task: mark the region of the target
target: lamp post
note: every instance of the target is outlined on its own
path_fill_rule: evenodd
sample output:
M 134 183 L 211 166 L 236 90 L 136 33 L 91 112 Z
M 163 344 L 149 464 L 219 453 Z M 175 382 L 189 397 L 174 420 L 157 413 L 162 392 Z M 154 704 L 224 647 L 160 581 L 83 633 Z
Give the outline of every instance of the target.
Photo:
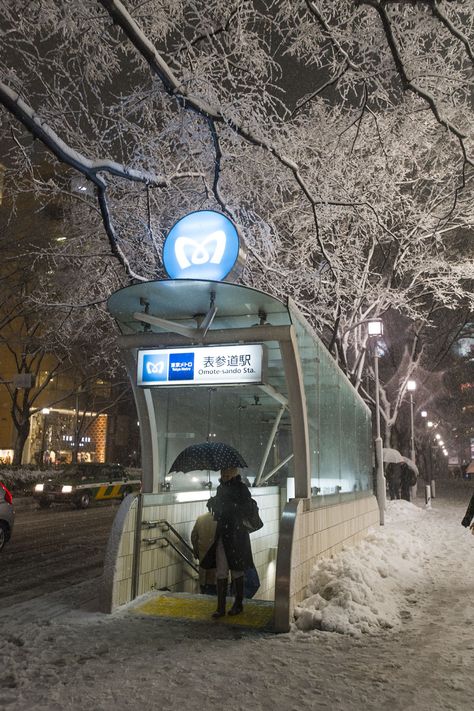
M 408 380 L 407 385 L 407 389 L 409 393 L 410 397 L 410 433 L 411 431 L 410 439 L 411 457 L 412 461 L 415 461 L 414 431 L 414 414 L 413 393 L 416 389 L 417 386 L 415 380 Z
M 50 408 L 45 407 L 40 411 L 43 415 L 42 441 L 41 446 L 40 460 L 40 464 L 43 465 L 44 463 L 44 459 L 46 442 L 47 428 L 48 420 L 48 416 L 50 413 Z
M 385 504 L 386 494 L 386 482 L 383 467 L 383 451 L 380 424 L 379 380 L 378 361 L 379 356 L 378 347 L 378 338 L 383 335 L 383 323 L 381 319 L 368 320 L 368 336 L 373 342 L 375 389 L 376 434 L 375 447 L 377 468 L 376 473 L 376 489 L 380 518 L 380 525 L 384 525 Z
M 407 380 L 407 389 L 409 393 L 410 397 L 410 448 L 411 450 L 410 457 L 413 462 L 415 462 L 415 454 L 414 431 L 414 412 L 413 393 L 416 389 L 417 385 L 415 380 Z M 411 499 L 416 498 L 417 488 L 416 483 L 411 489 Z

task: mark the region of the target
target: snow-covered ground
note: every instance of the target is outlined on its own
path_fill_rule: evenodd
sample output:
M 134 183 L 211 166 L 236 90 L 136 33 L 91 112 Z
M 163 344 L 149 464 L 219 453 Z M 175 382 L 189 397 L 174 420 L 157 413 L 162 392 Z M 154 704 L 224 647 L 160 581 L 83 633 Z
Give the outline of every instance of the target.
M 414 505 L 403 501 L 389 503 L 385 527 L 374 530 L 362 544 L 318 565 L 309 582 L 308 599 L 299 607 L 297 620 L 290 634 L 277 636 L 244 631 L 215 624 L 172 622 L 133 614 L 125 609 L 111 616 L 75 609 L 77 599 L 87 597 L 89 583 L 0 611 L 0 707 L 12 711 L 119 711 L 131 709 L 171 711 L 221 709 L 228 711 L 289 711 L 329 709 L 345 711 L 398 710 L 435 711 L 472 709 L 474 557 L 474 536 L 460 524 L 472 491 L 472 484 L 457 481 L 453 489 L 445 482 L 431 510 L 425 510 L 421 498 Z

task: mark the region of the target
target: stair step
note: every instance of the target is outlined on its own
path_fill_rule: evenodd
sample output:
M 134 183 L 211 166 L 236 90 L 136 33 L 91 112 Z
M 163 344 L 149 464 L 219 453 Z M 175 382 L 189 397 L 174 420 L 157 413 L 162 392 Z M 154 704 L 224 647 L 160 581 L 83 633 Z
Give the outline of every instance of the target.
M 216 607 L 217 598 L 213 596 L 185 593 L 164 593 L 158 592 L 151 597 L 147 597 L 144 602 L 142 597 L 130 608 L 133 613 L 143 614 L 158 617 L 190 620 L 214 624 L 253 628 L 261 630 L 272 630 L 274 605 L 271 601 L 248 599 L 244 599 L 244 609 L 241 614 L 233 616 L 227 615 L 216 620 L 210 618 Z M 234 598 L 228 597 L 227 610 L 231 607 Z

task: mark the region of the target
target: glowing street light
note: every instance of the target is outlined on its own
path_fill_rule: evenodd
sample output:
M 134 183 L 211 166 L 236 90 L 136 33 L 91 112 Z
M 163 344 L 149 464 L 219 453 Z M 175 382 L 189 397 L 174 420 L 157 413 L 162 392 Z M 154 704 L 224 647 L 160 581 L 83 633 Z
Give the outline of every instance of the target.
M 421 413 L 421 417 L 426 418 L 428 414 L 426 410 L 422 410 Z
M 377 336 L 376 337 L 383 335 L 383 321 L 379 318 L 368 321 L 368 336 L 371 337 Z

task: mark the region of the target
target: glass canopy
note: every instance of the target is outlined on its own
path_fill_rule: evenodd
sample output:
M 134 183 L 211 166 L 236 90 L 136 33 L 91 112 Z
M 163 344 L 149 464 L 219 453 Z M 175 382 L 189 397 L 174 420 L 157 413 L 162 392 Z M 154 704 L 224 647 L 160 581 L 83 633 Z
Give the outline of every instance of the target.
M 120 346 L 128 352 L 128 370 L 134 389 L 141 426 L 144 491 L 197 490 L 217 485 L 218 472 L 171 473 L 170 468 L 177 455 L 190 444 L 210 441 L 224 442 L 238 449 L 249 466 L 243 471 L 250 485 L 281 484 L 296 496 L 322 501 L 327 496 L 365 495 L 372 489 L 372 456 L 370 412 L 318 337 L 291 302 L 287 304 L 257 290 L 229 283 L 192 280 L 166 280 L 133 285 L 114 293 L 107 304 L 121 331 Z M 157 383 L 138 388 L 136 376 L 137 358 L 139 349 L 189 349 L 219 344 L 228 346 L 261 342 L 265 355 L 266 365 L 262 382 L 218 384 Z

